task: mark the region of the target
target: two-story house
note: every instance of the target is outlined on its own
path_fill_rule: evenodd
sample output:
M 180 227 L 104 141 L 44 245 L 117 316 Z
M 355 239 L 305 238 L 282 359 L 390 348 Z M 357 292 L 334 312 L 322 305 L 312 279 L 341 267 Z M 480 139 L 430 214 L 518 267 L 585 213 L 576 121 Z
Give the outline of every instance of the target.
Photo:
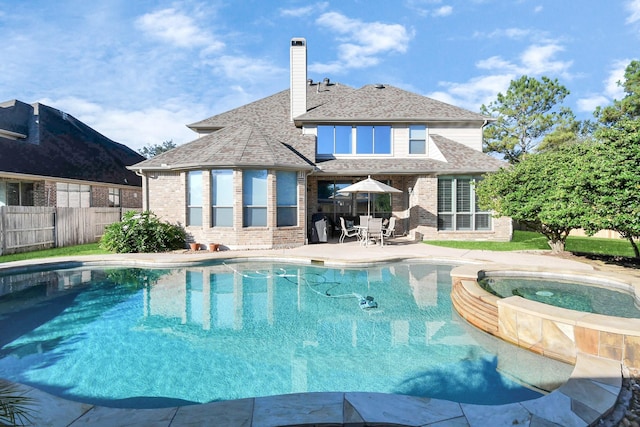
M 69 114 L 41 103 L 29 104 L 16 100 L 0 103 L 0 206 L 73 207 L 109 207 L 140 208 L 142 204 L 141 178 L 126 167 L 141 161 L 144 157 L 127 147 L 109 139 Z
M 490 212 L 480 210 L 475 201 L 474 184 L 484 173 L 496 170 L 504 164 L 482 152 L 483 128 L 491 118 L 385 84 L 373 84 L 357 89 L 325 79 L 317 83 L 307 78 L 307 48 L 305 38 L 293 38 L 290 47 L 291 64 L 289 89 L 190 125 L 201 136 L 194 141 L 130 167 L 143 177 L 144 208 L 153 211 L 165 220 L 182 223 L 195 241 L 220 243 L 232 249 L 285 247 L 305 244 L 312 215 L 320 211 L 337 225 L 340 216 L 353 217 L 366 213 L 368 204 L 373 205 L 376 216 L 396 216 L 396 233 L 427 239 L 510 240 L 512 231 L 510 218 L 493 218 Z M 343 188 L 369 176 L 403 191 L 396 194 L 370 195 L 337 193 Z

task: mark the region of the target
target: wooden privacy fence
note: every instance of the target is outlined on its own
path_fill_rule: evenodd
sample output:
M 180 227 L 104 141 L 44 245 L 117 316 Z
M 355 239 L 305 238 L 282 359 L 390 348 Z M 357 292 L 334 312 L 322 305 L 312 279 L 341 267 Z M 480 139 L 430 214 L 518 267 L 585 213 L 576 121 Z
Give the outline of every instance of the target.
M 4 206 L 0 210 L 0 255 L 23 252 L 55 247 L 60 247 L 97 242 L 102 235 L 106 226 L 110 224 L 121 220 L 123 214 L 130 209 L 116 208 L 62 208 L 40 207 Z

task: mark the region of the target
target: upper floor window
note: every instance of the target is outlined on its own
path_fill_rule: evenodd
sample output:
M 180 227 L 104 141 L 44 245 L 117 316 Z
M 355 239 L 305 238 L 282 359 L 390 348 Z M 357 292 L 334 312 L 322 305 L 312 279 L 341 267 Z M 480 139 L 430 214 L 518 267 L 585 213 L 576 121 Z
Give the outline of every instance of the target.
M 91 189 L 90 185 L 66 183 L 59 183 L 56 184 L 56 199 L 57 207 L 91 207 Z
M 276 174 L 277 208 L 277 227 L 288 226 L 297 226 L 297 173 L 294 171 L 277 171 Z
M 356 126 L 356 154 L 391 154 L 391 126 Z
M 267 226 L 267 170 L 243 170 L 243 225 L 246 227 Z
M 487 211 L 483 211 L 478 207 L 475 192 L 475 183 L 476 179 L 471 177 L 440 177 L 438 180 L 438 229 L 452 231 L 470 231 L 491 230 L 491 213 Z
M 187 177 L 187 226 L 202 226 L 202 194 L 203 190 L 202 179 L 202 171 L 189 171 Z
M 211 170 L 211 185 L 212 193 L 211 197 L 212 205 L 212 226 L 223 227 L 233 227 L 233 206 L 234 202 L 233 183 L 233 171 L 229 169 L 224 170 Z
M 350 154 L 352 150 L 352 126 L 336 126 L 318 125 L 317 150 L 318 154 L 326 154 L 330 155 L 335 154 Z
M 409 128 L 409 154 L 426 154 L 426 133 L 426 126 L 422 125 L 411 125 Z
M 320 156 L 325 156 L 345 154 L 347 155 L 358 154 L 391 154 L 391 126 L 376 126 L 360 125 L 356 126 L 346 125 L 335 126 L 331 125 L 318 125 L 317 130 L 317 154 Z

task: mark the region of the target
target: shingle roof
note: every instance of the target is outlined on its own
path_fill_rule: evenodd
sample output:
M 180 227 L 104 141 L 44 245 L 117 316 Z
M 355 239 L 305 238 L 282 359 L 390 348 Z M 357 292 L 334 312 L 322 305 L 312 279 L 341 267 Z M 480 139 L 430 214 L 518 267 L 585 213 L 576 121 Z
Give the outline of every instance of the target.
M 8 172 L 22 174 L 116 184 L 121 185 L 142 186 L 141 178 L 126 167 L 141 161 L 144 157 L 127 147 L 111 140 L 68 114 L 42 104 L 31 105 L 18 101 L 3 104 L 4 111 L 0 111 L 0 121 L 4 120 L 4 113 L 8 113 L 11 123 L 15 118 L 9 110 L 14 107 L 20 107 L 21 115 L 26 121 L 27 125 L 22 127 L 22 132 L 28 133 L 27 138 L 14 140 L 0 137 L 0 172 Z M 23 114 L 26 105 L 30 114 Z
M 432 134 L 430 136 L 447 161 L 442 161 L 426 158 L 371 158 L 367 159 L 359 158 L 343 158 L 329 160 L 317 163 L 317 173 L 331 175 L 397 174 L 475 174 L 495 171 L 507 164 L 485 154 L 472 149 L 464 145 L 441 136 Z
M 231 167 L 238 166 L 249 167 L 253 166 L 301 169 L 312 169 L 313 167 L 286 145 L 274 139 L 271 135 L 264 133 L 262 128 L 250 122 L 236 122 L 192 142 L 180 146 L 135 165 L 135 169 L 184 169 L 208 167 Z
M 388 122 L 460 121 L 478 121 L 491 120 L 491 118 L 442 102 L 388 85 L 366 85 L 359 89 L 351 92 L 329 103 L 319 106 L 296 118 L 296 122 L 319 122 L 358 121 L 371 122 L 375 121 Z
M 305 169 L 315 165 L 317 173 L 336 174 L 401 173 L 479 173 L 496 170 L 502 165 L 500 161 L 456 142 L 437 135 L 431 136 L 447 161 L 421 158 L 400 159 L 396 158 L 338 159 L 315 163 L 315 136 L 305 135 L 290 119 L 290 90 L 285 90 L 273 95 L 189 125 L 194 130 L 204 130 L 213 132 L 196 140 L 136 165 L 132 169 L 219 167 L 245 166 L 286 167 Z M 367 85 L 358 90 L 339 84 L 321 84 L 307 85 L 307 113 L 295 118 L 296 123 L 376 121 L 386 122 L 473 121 L 482 122 L 488 118 L 479 114 L 391 86 Z

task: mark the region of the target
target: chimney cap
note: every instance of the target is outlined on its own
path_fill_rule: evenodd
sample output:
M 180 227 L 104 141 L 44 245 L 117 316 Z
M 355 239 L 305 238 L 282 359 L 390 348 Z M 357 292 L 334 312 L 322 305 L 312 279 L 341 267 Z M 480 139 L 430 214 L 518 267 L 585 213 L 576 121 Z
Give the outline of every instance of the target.
M 306 44 L 306 40 L 303 38 L 293 38 L 291 41 L 291 46 L 305 46 Z

